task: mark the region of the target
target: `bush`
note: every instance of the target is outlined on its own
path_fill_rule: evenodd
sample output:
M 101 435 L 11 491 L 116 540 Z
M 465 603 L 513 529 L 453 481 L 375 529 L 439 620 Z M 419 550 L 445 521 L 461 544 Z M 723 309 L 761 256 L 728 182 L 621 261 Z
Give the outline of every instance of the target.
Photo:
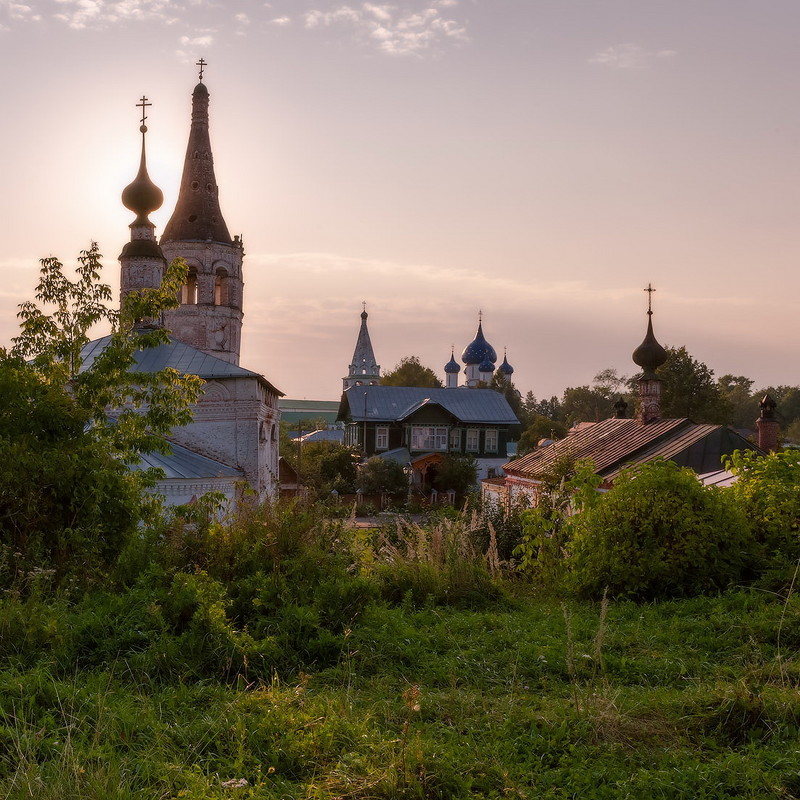
M 665 597 L 696 594 L 721 589 L 742 578 L 754 561 L 756 547 L 748 522 L 726 489 L 702 487 L 692 469 L 678 467 L 674 462 L 659 460 L 621 472 L 613 487 L 574 520 L 568 581 L 582 596 L 599 597 L 606 587 L 612 596 Z
M 434 481 L 434 489 L 444 492 L 451 490 L 462 496 L 476 490 L 477 472 L 477 463 L 472 455 L 445 455 L 436 467 L 436 475 Z
M 762 456 L 753 451 L 736 451 L 728 460 L 725 466 L 736 474 L 737 479 L 733 486 L 727 490 L 750 521 L 757 541 L 763 545 L 768 564 L 775 566 L 787 563 L 795 564 L 800 555 L 800 451 L 789 450 Z
M 356 482 L 357 487 L 365 494 L 376 494 L 380 493 L 399 494 L 406 492 L 408 488 L 408 481 L 402 465 L 395 461 L 375 456 L 367 460 L 360 468 Z

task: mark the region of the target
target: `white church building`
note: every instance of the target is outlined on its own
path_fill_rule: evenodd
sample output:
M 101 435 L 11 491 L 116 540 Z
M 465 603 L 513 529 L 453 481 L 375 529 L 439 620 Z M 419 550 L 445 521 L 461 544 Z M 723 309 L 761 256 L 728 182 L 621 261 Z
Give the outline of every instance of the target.
M 120 255 L 122 297 L 132 291 L 159 286 L 167 264 L 181 256 L 189 267 L 178 308 L 164 312 L 162 320 L 150 320 L 144 324 L 165 326 L 170 332 L 170 343 L 138 352 L 136 370 L 154 372 L 169 367 L 204 380 L 202 399 L 193 407 L 193 422 L 171 432 L 169 454 L 146 454 L 140 467 L 159 466 L 166 476 L 157 487 L 171 505 L 183 504 L 209 491 L 219 491 L 232 500 L 246 484 L 262 499 L 278 497 L 279 391 L 265 377 L 239 365 L 243 310 L 243 242 L 239 236 L 231 237 L 221 212 L 209 133 L 209 93 L 200 72 L 200 81 L 193 90 L 191 125 L 177 204 L 159 241 L 148 215 L 161 206 L 164 194 L 149 178 L 146 166 L 144 113 L 142 120 L 142 151 L 138 176 L 122 193 L 122 203 L 138 216 L 130 225 L 131 237 Z M 106 345 L 110 336 L 88 343 L 83 352 L 86 367 Z

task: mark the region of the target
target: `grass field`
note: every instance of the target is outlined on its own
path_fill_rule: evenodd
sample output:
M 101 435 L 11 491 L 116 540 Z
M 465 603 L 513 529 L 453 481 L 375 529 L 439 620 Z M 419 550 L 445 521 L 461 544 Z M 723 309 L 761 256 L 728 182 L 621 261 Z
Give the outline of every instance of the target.
M 499 599 L 479 611 L 371 600 L 350 627 L 333 626 L 324 648 L 318 635 L 296 645 L 296 663 L 268 670 L 264 646 L 236 654 L 236 640 L 214 634 L 214 625 L 232 626 L 231 619 L 212 619 L 225 604 L 205 607 L 205 626 L 193 636 L 145 621 L 162 613 L 166 601 L 129 591 L 127 601 L 96 595 L 73 602 L 5 600 L 0 615 L 0 797 L 51 800 L 73 798 L 531 798 L 800 798 L 800 601 L 754 590 L 736 590 L 717 597 L 647 604 L 563 602 L 526 596 L 524 588 L 506 585 Z M 283 623 L 301 637 L 303 612 Z

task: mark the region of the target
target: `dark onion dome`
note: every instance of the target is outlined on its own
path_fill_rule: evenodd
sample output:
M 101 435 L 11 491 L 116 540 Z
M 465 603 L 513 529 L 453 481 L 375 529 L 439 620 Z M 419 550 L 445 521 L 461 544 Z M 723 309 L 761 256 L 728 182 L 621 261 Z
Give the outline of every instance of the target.
M 487 360 L 492 363 L 492 372 L 494 368 L 493 365 L 497 360 L 497 356 L 495 350 L 485 339 L 482 329 L 482 324 L 480 321 L 474 341 L 467 345 L 461 355 L 462 362 L 467 365 L 478 365 Z
M 448 374 L 452 374 L 460 372 L 460 366 L 454 358 L 454 350 L 451 350 L 451 358 L 449 362 L 444 366 L 444 372 Z
M 139 172 L 134 181 L 127 186 L 122 193 L 122 202 L 125 207 L 137 214 L 137 219 L 134 224 L 148 223 L 147 215 L 160 208 L 163 202 L 163 192 L 150 180 L 146 167 L 145 140 L 146 126 L 141 125 L 142 137 L 142 148 Z
M 502 363 L 499 368 L 502 372 L 504 374 L 508 376 L 512 375 L 515 369 L 509 364 L 507 360 L 507 356 L 504 355 L 504 359 Z
M 494 373 L 494 363 L 487 358 L 480 364 L 478 369 L 480 373 Z
M 664 364 L 668 356 L 666 350 L 659 344 L 654 335 L 652 324 L 652 311 L 648 310 L 648 323 L 647 332 L 645 338 L 632 354 L 632 358 L 635 363 L 643 369 L 643 373 L 642 378 L 652 379 L 657 377 L 654 372 L 659 367 Z

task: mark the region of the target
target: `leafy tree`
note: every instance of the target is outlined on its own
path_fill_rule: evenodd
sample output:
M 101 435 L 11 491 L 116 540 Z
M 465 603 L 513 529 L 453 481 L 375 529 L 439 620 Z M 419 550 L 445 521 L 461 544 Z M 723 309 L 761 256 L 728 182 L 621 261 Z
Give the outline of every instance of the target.
M 757 539 L 763 546 L 768 561 L 774 564 L 782 562 L 794 564 L 800 556 L 800 465 L 800 450 L 787 450 L 762 456 L 753 451 L 737 451 L 727 459 L 726 465 L 737 477 L 736 482 L 727 490 L 751 522 Z
M 459 455 L 449 454 L 444 456 L 438 465 L 434 482 L 434 488 L 438 491 L 454 490 L 459 496 L 475 490 L 477 475 L 477 463 L 472 455 Z
M 537 415 L 523 433 L 517 443 L 518 451 L 518 455 L 522 455 L 534 449 L 538 446 L 538 442 L 543 439 L 551 439 L 555 440 L 560 439 L 567 435 L 567 428 L 565 424 L 539 415 Z
M 442 383 L 433 370 L 422 365 L 417 356 L 407 356 L 402 358 L 392 371 L 384 374 L 381 378 L 381 385 L 431 388 L 442 388 Z
M 570 553 L 570 583 L 583 596 L 598 597 L 607 589 L 612 596 L 663 597 L 690 595 L 723 588 L 740 579 L 754 560 L 755 545 L 748 522 L 727 489 L 705 488 L 691 469 L 678 467 L 674 462 L 657 460 L 635 468 L 629 468 L 619 475 L 612 488 L 575 518 Z
M 576 512 L 580 512 L 592 506 L 599 496 L 596 490 L 602 481 L 595 473 L 595 467 L 590 459 L 575 460 L 566 455 L 557 461 L 549 473 L 542 478 L 534 507 L 521 513 L 522 535 L 519 543 L 513 552 L 519 560 L 519 569 L 543 584 L 552 587 L 559 585 L 563 579 L 567 568 L 567 548 L 572 539 Z
M 321 496 L 327 495 L 334 489 L 341 493 L 354 491 L 356 476 L 356 464 L 359 457 L 356 452 L 342 444 L 330 441 L 321 441 L 302 444 L 301 471 L 300 478 L 304 484 L 314 489 Z
M 505 397 L 516 417 L 522 422 L 524 416 L 522 398 L 521 394 L 516 388 L 509 376 L 504 373 L 498 368 L 494 373 L 491 381 L 488 387 L 501 394 Z
M 689 418 L 698 423 L 726 424 L 732 415 L 732 407 L 723 395 L 719 385 L 713 380 L 713 371 L 690 355 L 684 346 L 676 347 L 665 347 L 668 357 L 665 363 L 657 372 L 662 381 L 662 417 L 667 418 Z
M 753 381 L 743 376 L 736 376 L 727 374 L 716 379 L 721 396 L 730 409 L 730 415 L 726 422 L 736 428 L 753 429 L 759 413 L 759 397 L 755 396 L 752 391 Z
M 408 491 L 408 480 L 401 464 L 393 460 L 374 456 L 366 461 L 359 469 L 356 484 L 365 494 L 387 493 L 392 494 L 398 494 Z
M 165 330 L 135 326 L 138 320 L 158 319 L 162 309 L 176 306 L 177 292 L 185 276 L 185 265 L 177 261 L 168 268 L 162 287 L 128 295 L 119 314 L 105 305 L 111 296 L 110 288 L 100 282 L 101 258 L 95 243 L 78 258 L 77 279 L 69 280 L 57 258 L 44 258 L 35 301 L 20 305 L 21 330 L 10 353 L 0 352 L 0 459 L 0 577 L 18 586 L 33 567 L 52 570 L 57 581 L 91 562 L 100 574 L 150 507 L 142 491 L 151 486 L 157 474 L 150 471 L 131 471 L 125 466 L 137 463 L 142 453 L 166 448 L 164 437 L 174 427 L 191 421 L 191 404 L 199 395 L 201 380 L 168 369 L 152 375 L 133 372 L 136 351 L 168 341 Z M 81 354 L 91 326 L 104 321 L 113 325 L 109 343 L 91 364 L 82 365 Z
M 563 414 L 567 424 L 571 426 L 581 422 L 598 422 L 614 415 L 614 404 L 615 400 L 609 393 L 589 386 L 569 387 L 564 392 L 561 405 Z

